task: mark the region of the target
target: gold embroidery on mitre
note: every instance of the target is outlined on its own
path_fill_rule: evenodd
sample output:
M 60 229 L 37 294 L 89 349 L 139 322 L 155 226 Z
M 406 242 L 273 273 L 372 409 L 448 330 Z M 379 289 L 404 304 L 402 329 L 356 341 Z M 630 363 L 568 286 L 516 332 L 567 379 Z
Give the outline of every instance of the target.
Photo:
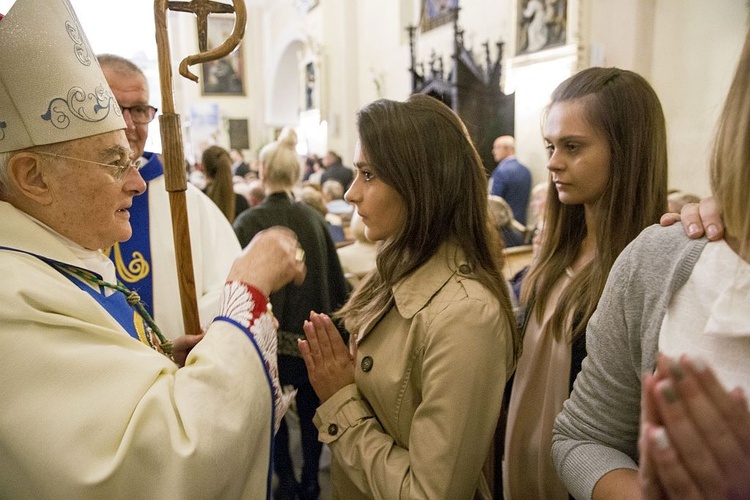
M 120 248 L 119 243 L 115 243 L 113 247 L 114 259 L 117 271 L 123 281 L 130 283 L 134 283 L 143 279 L 150 273 L 150 265 L 143 256 L 142 253 L 137 251 L 132 253 L 132 260 L 126 265 L 123 260 Z

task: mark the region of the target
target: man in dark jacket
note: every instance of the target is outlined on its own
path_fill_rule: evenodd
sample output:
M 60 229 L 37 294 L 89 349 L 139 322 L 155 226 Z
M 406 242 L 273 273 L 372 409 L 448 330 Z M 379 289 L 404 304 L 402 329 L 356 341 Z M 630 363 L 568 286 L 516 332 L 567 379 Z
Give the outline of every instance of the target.
M 321 177 L 321 185 L 323 185 L 326 181 L 331 179 L 336 180 L 347 190 L 353 181 L 354 175 L 353 170 L 343 165 L 341 157 L 336 153 L 330 150 L 327 155 L 323 159 L 323 166 L 326 168 Z

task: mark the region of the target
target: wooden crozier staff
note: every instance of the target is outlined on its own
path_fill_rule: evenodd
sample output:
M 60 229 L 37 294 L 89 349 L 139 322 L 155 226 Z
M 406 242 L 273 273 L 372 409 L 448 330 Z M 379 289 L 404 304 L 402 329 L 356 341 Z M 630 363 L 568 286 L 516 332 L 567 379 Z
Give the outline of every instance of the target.
M 179 115 L 175 113 L 170 52 L 166 18 L 167 10 L 193 12 L 198 18 L 199 54 L 189 56 L 181 61 L 179 71 L 182 76 L 197 83 L 199 77 L 188 70 L 188 66 L 219 59 L 227 55 L 237 47 L 244 34 L 247 16 L 244 0 L 232 0 L 232 5 L 206 0 L 193 0 L 186 2 L 155 0 L 155 21 L 162 102 L 162 114 L 159 118 L 164 155 L 164 170 L 166 189 L 169 195 L 183 320 L 186 334 L 200 334 L 201 330 L 197 304 L 196 293 L 185 192 L 187 188 L 184 153 Z M 207 18 L 210 13 L 235 13 L 234 29 L 229 38 L 216 48 L 207 51 Z

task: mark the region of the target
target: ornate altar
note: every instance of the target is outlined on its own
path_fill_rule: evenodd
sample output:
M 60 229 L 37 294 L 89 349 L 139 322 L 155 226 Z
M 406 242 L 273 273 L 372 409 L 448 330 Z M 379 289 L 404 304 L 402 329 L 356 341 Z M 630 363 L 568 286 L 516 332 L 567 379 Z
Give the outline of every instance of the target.
M 417 63 L 415 53 L 415 38 L 417 26 L 407 27 L 410 43 L 410 71 L 412 83 L 412 93 L 424 93 L 439 99 L 456 112 L 464 122 L 486 169 L 490 173 L 496 166 L 491 154 L 492 144 L 495 138 L 501 135 L 514 135 L 515 94 L 503 94 L 500 85 L 502 70 L 503 42 L 496 42 L 497 51 L 496 60 L 492 61 L 489 41 L 484 43 L 484 64 L 476 62 L 473 52 L 465 47 L 462 30 L 458 26 L 458 8 L 456 8 L 453 24 L 454 48 L 452 56 L 452 67 L 446 75 L 444 68 L 443 59 L 433 52 L 426 68 L 424 62 Z

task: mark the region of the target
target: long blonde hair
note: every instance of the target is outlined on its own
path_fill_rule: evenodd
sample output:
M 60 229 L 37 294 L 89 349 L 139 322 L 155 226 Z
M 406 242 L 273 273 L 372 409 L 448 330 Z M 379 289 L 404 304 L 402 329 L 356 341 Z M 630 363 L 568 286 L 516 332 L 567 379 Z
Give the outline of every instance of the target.
M 750 32 L 746 36 L 744 47 L 719 120 L 710 163 L 710 178 L 712 193 L 722 208 L 725 227 L 728 235 L 738 239 L 743 257 L 750 251 L 750 200 L 748 200 L 748 189 L 750 189 L 750 169 L 748 165 L 750 158 L 750 89 Z
M 595 310 L 612 266 L 620 252 L 647 226 L 657 222 L 667 207 L 667 144 L 665 120 L 660 102 L 653 89 L 644 78 L 633 72 L 616 68 L 597 68 L 582 70 L 560 84 L 553 93 L 549 107 L 560 102 L 578 101 L 584 104 L 587 119 L 607 138 L 610 150 L 610 175 L 603 193 L 596 203 L 596 257 L 576 274 L 561 296 L 549 323 L 549 331 L 558 340 L 565 338 L 571 342 L 584 333 L 589 319 Z M 564 205 L 559 200 L 555 186 L 550 179 L 545 213 L 543 235 L 538 255 L 522 285 L 521 301 L 531 307 L 536 319 L 541 321 L 555 285 L 577 258 L 587 231 L 583 205 Z
M 293 145 L 289 140 L 277 140 L 263 147 L 259 155 L 259 159 L 262 165 L 263 171 L 263 180 L 265 185 L 287 190 L 291 190 L 299 178 L 300 174 L 300 167 L 298 158 Z
M 377 269 L 368 275 L 336 316 L 344 319 L 347 330 L 357 332 L 372 318 L 391 303 L 393 286 L 431 258 L 445 242 L 451 242 L 460 247 L 477 278 L 497 299 L 511 329 L 515 354 L 521 349 L 508 292 L 502 272 L 502 256 L 500 239 L 489 223 L 485 171 L 463 123 L 453 111 L 438 100 L 425 95 L 417 94 L 402 102 L 380 99 L 364 107 L 357 113 L 357 124 L 361 145 L 378 178 L 396 190 L 403 200 L 406 208 L 406 222 L 396 235 L 380 243 L 377 259 Z

